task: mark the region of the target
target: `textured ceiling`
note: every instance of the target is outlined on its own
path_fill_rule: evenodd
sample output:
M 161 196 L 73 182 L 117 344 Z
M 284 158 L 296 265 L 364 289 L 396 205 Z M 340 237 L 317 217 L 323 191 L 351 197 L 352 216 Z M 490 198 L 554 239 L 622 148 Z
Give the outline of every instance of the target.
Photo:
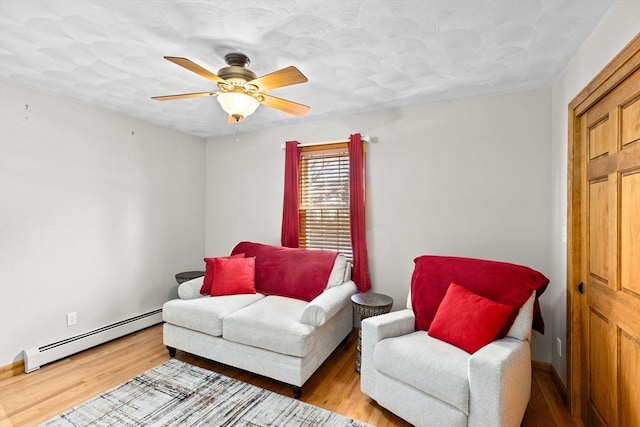
M 214 97 L 161 102 L 150 100 L 151 96 L 216 90 L 214 83 L 163 59 L 165 55 L 186 57 L 215 73 L 224 65 L 223 55 L 239 50 L 251 58 L 250 68 L 259 76 L 292 64 L 299 68 L 309 79 L 308 83 L 273 90 L 270 94 L 312 106 L 310 112 L 300 119 L 263 106 L 240 124 L 240 132 L 304 121 L 469 96 L 522 90 L 550 85 L 609 8 L 612 0 L 416 0 L 408 1 L 374 0 L 254 0 L 250 1 L 160 0 L 0 0 L 0 78 L 56 93 L 201 137 L 232 134 L 233 129 Z

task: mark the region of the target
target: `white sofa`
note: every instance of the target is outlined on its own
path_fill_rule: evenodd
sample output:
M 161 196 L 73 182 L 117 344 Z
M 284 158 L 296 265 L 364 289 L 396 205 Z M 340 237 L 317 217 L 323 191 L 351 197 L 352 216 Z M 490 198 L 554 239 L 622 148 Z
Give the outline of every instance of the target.
M 181 284 L 178 290 L 180 298 L 165 303 L 163 307 L 163 340 L 172 357 L 177 349 L 284 382 L 293 386 L 294 397 L 299 397 L 306 381 L 353 329 L 352 305 L 350 298 L 357 290 L 356 286 L 350 279 L 350 270 L 343 256 L 339 255 L 336 260 L 326 288 L 322 293 L 310 302 L 282 296 L 266 295 L 260 293 L 218 296 L 200 295 L 201 277 Z
M 364 393 L 392 412 L 417 426 L 468 426 L 481 427 L 520 426 L 530 397 L 531 383 L 531 361 L 530 344 L 535 294 L 534 292 L 520 310 L 506 337 L 493 342 L 472 354 L 428 335 L 426 331 L 414 329 L 416 322 L 409 298 L 407 304 L 409 308 L 380 316 L 366 319 L 362 322 L 361 388 Z

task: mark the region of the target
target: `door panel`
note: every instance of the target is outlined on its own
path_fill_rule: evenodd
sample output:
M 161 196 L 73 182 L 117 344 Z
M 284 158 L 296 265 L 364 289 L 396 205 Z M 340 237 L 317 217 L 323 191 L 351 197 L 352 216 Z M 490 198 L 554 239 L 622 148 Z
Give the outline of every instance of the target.
M 615 131 L 614 126 L 607 115 L 599 122 L 590 128 L 589 133 L 589 158 L 593 159 L 609 153 L 609 142 L 611 139 L 611 133 Z
M 589 240 L 591 243 L 589 246 L 589 274 L 591 278 L 599 281 L 604 284 L 608 283 L 608 273 L 609 269 L 608 250 L 607 246 L 609 230 L 609 211 L 608 192 L 609 182 L 606 180 L 591 182 L 589 186 Z
M 591 309 L 589 321 L 589 339 L 590 345 L 589 361 L 591 365 L 589 397 L 594 410 L 599 419 L 604 420 L 605 425 L 616 425 L 611 423 L 615 421 L 615 406 L 616 396 L 611 392 L 616 390 L 615 383 L 615 326 L 599 313 Z
M 621 377 L 620 396 L 620 404 L 621 408 L 620 415 L 620 425 L 631 427 L 640 427 L 640 343 L 628 334 L 626 332 L 622 332 L 620 341 L 621 345 L 620 352 Z
M 620 193 L 621 203 L 620 209 L 621 215 L 621 231 L 620 266 L 621 274 L 620 283 L 623 290 L 630 292 L 637 297 L 640 296 L 640 245 L 637 243 L 640 238 L 640 170 L 636 170 L 629 173 L 623 174 L 621 180 L 622 184 Z
M 623 107 L 621 113 L 621 141 L 623 146 L 631 143 L 640 140 L 640 98 L 637 98 L 629 104 Z

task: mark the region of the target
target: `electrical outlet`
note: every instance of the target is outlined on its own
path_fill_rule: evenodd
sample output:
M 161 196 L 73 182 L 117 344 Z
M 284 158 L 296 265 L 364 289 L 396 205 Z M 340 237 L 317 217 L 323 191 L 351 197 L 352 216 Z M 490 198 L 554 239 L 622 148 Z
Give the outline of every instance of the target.
M 67 313 L 67 326 L 72 326 L 77 324 L 77 313 L 75 312 L 70 312 L 72 313 Z
M 557 338 L 557 342 L 556 344 L 558 357 L 562 357 L 562 342 L 560 338 L 558 336 Z

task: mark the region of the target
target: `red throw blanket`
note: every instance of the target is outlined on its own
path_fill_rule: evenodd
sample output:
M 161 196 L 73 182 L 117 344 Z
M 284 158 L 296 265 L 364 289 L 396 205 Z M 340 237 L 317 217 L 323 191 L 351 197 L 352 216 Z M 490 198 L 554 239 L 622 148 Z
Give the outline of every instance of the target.
M 549 281 L 544 275 L 530 268 L 509 263 L 468 258 L 424 255 L 415 259 L 415 268 L 413 273 L 411 286 L 412 306 L 416 316 L 416 330 L 428 330 L 439 306 L 443 299 L 450 284 L 454 282 L 477 294 L 503 304 L 514 306 L 514 312 L 498 337 L 506 336 L 521 307 L 535 289 L 536 295 L 534 307 L 533 329 L 544 334 L 544 323 L 539 305 L 538 298 L 545 290 Z
M 232 251 L 231 255 L 242 253 L 247 257 L 256 257 L 255 266 L 255 279 L 256 291 L 263 294 L 289 297 L 308 301 L 312 300 L 323 292 L 327 285 L 328 280 L 337 256 L 337 252 L 320 250 L 311 250 L 274 246 L 250 242 L 239 242 Z

